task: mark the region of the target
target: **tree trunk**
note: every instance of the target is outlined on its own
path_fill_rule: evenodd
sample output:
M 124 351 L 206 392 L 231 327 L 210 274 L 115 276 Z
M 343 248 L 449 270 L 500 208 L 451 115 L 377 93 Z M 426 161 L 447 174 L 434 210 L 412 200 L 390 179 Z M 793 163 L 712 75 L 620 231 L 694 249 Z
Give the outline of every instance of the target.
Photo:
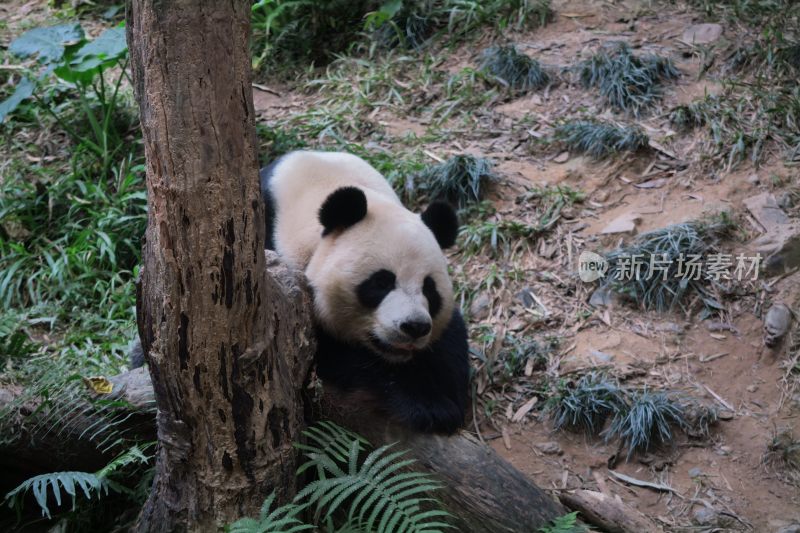
M 158 409 L 157 425 L 159 448 L 153 489 L 136 526 L 139 531 L 217 531 L 221 525 L 244 515 L 256 515 L 265 497 L 276 490 L 281 501 L 291 498 L 295 488 L 295 443 L 302 427 L 300 391 L 314 347 L 305 334 L 310 328 L 308 300 L 301 294 L 286 295 L 265 271 L 263 210 L 259 188 L 248 48 L 250 1 L 216 2 L 212 0 L 133 0 L 128 4 L 127 29 L 134 85 L 140 110 L 147 167 L 148 219 L 137 298 L 137 319 Z

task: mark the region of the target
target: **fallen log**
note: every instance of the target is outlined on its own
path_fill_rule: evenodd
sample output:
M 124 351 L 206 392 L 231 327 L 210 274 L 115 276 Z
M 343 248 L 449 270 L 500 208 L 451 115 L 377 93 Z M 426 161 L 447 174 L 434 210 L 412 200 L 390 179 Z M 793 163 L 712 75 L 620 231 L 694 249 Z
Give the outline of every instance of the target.
M 562 493 L 559 497 L 562 503 L 574 510 L 579 511 L 584 521 L 609 533 L 663 533 L 663 529 L 641 513 L 619 500 L 597 491 L 585 490 L 574 490 L 576 491 Z

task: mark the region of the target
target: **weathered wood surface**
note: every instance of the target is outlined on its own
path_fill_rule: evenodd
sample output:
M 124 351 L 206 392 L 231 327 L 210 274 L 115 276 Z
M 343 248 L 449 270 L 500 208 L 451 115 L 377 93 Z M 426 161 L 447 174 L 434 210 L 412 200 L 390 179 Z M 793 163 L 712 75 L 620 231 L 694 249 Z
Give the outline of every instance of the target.
M 259 188 L 249 54 L 250 1 L 217 2 L 210 0 L 130 0 L 126 20 L 134 88 L 139 105 L 146 160 L 148 219 L 137 298 L 137 320 L 158 408 L 157 424 L 159 445 L 154 486 L 137 524 L 137 531 L 211 531 L 243 515 L 256 515 L 265 497 L 275 490 L 281 502 L 293 497 L 296 487 L 294 442 L 298 440 L 303 426 L 301 391 L 305 371 L 314 351 L 308 302 L 302 293 L 294 300 L 267 273 L 264 256 L 264 211 Z

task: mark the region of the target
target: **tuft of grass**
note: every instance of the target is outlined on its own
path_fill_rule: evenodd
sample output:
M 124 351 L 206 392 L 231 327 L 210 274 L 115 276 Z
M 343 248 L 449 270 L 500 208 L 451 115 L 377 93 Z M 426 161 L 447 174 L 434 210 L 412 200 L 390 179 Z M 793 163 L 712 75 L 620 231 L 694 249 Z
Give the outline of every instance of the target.
M 369 0 L 328 0 L 321 2 L 302 0 L 258 0 L 251 5 L 252 46 L 253 68 L 257 73 L 311 63 L 325 63 L 348 48 L 358 36 L 363 27 L 363 17 L 371 11 L 374 4 Z
M 752 84 L 730 80 L 725 82 L 723 92 L 719 95 L 707 95 L 686 105 L 675 107 L 669 115 L 673 125 L 681 129 L 706 126 L 709 138 L 704 152 L 710 155 L 710 159 L 729 170 L 748 158 L 756 167 L 776 148 L 782 151 L 788 161 L 796 160 L 800 154 L 800 136 L 797 132 L 800 124 L 800 89 L 795 85 L 780 85 L 758 78 Z
M 778 20 L 786 21 L 800 14 L 800 8 L 795 0 L 690 0 L 689 3 L 702 11 L 708 16 L 718 20 L 727 20 L 733 23 L 744 23 L 748 26 L 756 26 L 765 25 Z
M 679 73 L 670 59 L 655 55 L 637 56 L 633 54 L 629 46 L 624 43 L 615 43 L 605 47 L 590 58 L 580 63 L 577 68 L 583 86 L 597 88 L 607 104 L 618 110 L 638 116 L 646 109 L 654 104 L 661 96 L 661 82 L 679 77 Z
M 709 289 L 715 282 L 702 267 L 710 255 L 717 252 L 714 242 L 716 236 L 730 229 L 729 222 L 723 219 L 706 223 L 692 222 L 673 225 L 637 236 L 632 243 L 607 254 L 608 268 L 604 280 L 605 285 L 626 296 L 645 310 L 669 311 L 680 305 L 690 296 L 698 296 L 705 306 L 707 312 L 722 309 L 721 304 L 714 298 Z
M 684 417 L 686 424 L 683 428 L 687 435 L 694 438 L 701 439 L 709 437 L 712 426 L 718 422 L 719 418 L 719 414 L 716 408 L 697 401 L 692 400 L 683 402 Z
M 709 108 L 709 102 L 713 101 L 713 97 L 707 96 L 706 98 L 694 101 L 688 104 L 679 105 L 670 110 L 669 115 L 669 120 L 672 126 L 682 131 L 687 131 L 705 125 L 709 119 L 708 106 Z
M 507 381 L 522 375 L 528 362 L 531 361 L 533 370 L 543 370 L 548 363 L 549 355 L 558 347 L 558 341 L 554 338 L 539 340 L 527 337 L 518 338 L 517 336 L 507 335 L 502 349 L 499 355 L 495 368 L 490 373 L 490 377 L 498 374 L 502 381 Z
M 649 138 L 639 126 L 621 126 L 593 120 L 584 120 L 566 123 L 557 127 L 555 131 L 555 138 L 563 141 L 570 150 L 587 154 L 591 157 L 598 160 L 609 157 L 624 151 L 634 152 L 646 148 L 649 142 Z
M 548 400 L 548 410 L 555 429 L 584 430 L 587 434 L 594 435 L 599 434 L 609 417 L 617 417 L 625 406 L 624 392 L 617 383 L 605 375 L 600 373 L 590 372 L 580 377 L 577 381 L 561 383 L 557 388 L 556 394 Z
M 549 83 L 550 77 L 542 68 L 537 60 L 519 52 L 514 45 L 497 46 L 486 49 L 482 54 L 481 69 L 490 75 L 504 86 L 514 93 L 521 94 L 542 88 Z
M 262 166 L 269 164 L 288 152 L 305 148 L 308 146 L 298 130 L 294 128 L 287 129 L 278 124 L 266 124 L 259 121 L 256 125 L 256 131 L 259 144 L 259 159 Z
M 424 46 L 435 37 L 440 37 L 453 45 L 474 35 L 478 29 L 485 27 L 493 28 L 498 32 L 511 28 L 519 29 L 543 26 L 553 19 L 553 12 L 549 0 L 418 0 L 405 2 L 387 2 L 380 8 L 367 16 L 367 29 L 371 29 L 377 41 L 388 47 L 401 46 L 418 49 Z
M 491 183 L 499 180 L 493 169 L 493 163 L 488 159 L 466 154 L 460 154 L 452 157 L 445 162 L 427 167 L 417 177 L 417 183 L 427 194 L 431 200 L 445 200 L 451 202 L 460 207 L 464 207 L 470 203 L 479 202 L 483 199 L 487 186 Z
M 530 241 L 539 235 L 544 230 L 537 225 L 532 225 L 521 221 L 506 219 L 501 219 L 494 221 L 483 221 L 466 225 L 461 228 L 460 235 L 461 242 L 460 249 L 467 256 L 486 253 L 492 256 L 499 254 L 509 256 L 515 251 L 530 245 Z
M 670 443 L 673 438 L 673 427 L 683 428 L 687 425 L 682 404 L 664 392 L 653 392 L 646 390 L 640 391 L 633 391 L 628 395 L 627 405 L 616 413 L 606 433 L 606 439 L 619 438 L 628 450 L 627 456 L 628 460 L 635 453 L 641 451 L 645 452 L 655 445 Z
M 451 44 L 460 42 L 478 33 L 481 28 L 489 27 L 499 32 L 511 27 L 518 29 L 542 26 L 552 19 L 553 13 L 549 0 L 419 0 L 387 2 L 377 2 L 373 0 L 329 0 L 322 2 L 303 0 L 258 0 L 252 6 L 251 24 L 253 29 L 253 67 L 256 72 L 295 67 L 310 63 L 321 64 L 329 62 L 340 54 L 356 49 L 368 51 L 372 57 L 377 50 L 396 47 L 421 49 L 434 39 L 440 38 Z
M 144 168 L 127 159 L 115 169 L 115 178 L 107 181 L 77 174 L 51 176 L 43 173 L 38 181 L 19 173 L 10 174 L 0 185 L 0 215 L 4 227 L 14 227 L 13 232 L 0 231 L 0 300 L 6 309 L 13 306 L 23 308 L 42 302 L 60 302 L 66 307 L 101 309 L 110 318 L 115 314 L 127 314 L 133 303 L 129 298 L 132 292 L 126 288 L 134 278 L 134 268 L 139 262 L 140 242 L 146 222 L 146 201 L 143 186 Z
M 771 466 L 781 472 L 782 477 L 793 484 L 800 486 L 800 441 L 794 435 L 790 427 L 775 429 L 762 460 L 763 463 Z

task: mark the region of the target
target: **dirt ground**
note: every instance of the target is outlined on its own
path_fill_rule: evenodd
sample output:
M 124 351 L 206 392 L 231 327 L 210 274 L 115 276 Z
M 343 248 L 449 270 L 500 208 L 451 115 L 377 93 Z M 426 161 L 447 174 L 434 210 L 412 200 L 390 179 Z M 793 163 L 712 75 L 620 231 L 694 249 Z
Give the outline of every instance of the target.
M 574 261 L 581 249 L 609 249 L 627 235 L 601 233 L 617 217 L 635 215 L 637 234 L 724 211 L 741 215 L 741 241 L 725 244 L 732 251 L 762 231 L 746 212 L 743 200 L 770 189 L 769 181 L 798 175 L 796 167 L 784 165 L 776 153 L 757 169 L 747 162 L 730 171 L 710 168 L 699 156 L 700 134 L 673 132 L 665 110 L 719 90 L 719 83 L 699 76 L 703 59 L 678 40 L 686 27 L 704 21 L 698 14 L 680 6 L 653 8 L 650 2 L 555 1 L 556 20 L 540 30 L 513 36 L 517 46 L 550 67 L 563 68 L 607 41 L 624 40 L 640 51 L 670 56 L 681 72 L 680 80 L 668 86 L 660 110 L 638 120 L 656 144 L 653 153 L 597 163 L 580 156 L 519 147 L 520 127 L 544 131 L 559 119 L 581 108 L 606 118 L 616 117 L 581 87 L 563 84 L 517 99 L 491 102 L 480 113 L 480 127 L 444 142 L 434 141 L 424 147 L 439 158 L 465 152 L 494 159 L 504 180 L 493 191 L 492 200 L 501 213 L 525 219 L 526 209 L 513 201 L 528 186 L 569 185 L 588 195 L 572 220 L 562 220 L 553 233 L 516 255 L 513 266 L 523 276 L 500 287 L 484 291 L 490 310 L 486 319 L 470 318 L 473 330 L 486 325 L 498 330 L 555 335 L 561 346 L 549 371 L 564 375 L 579 369 L 601 368 L 634 384 L 689 393 L 725 413 L 708 440 L 694 442 L 680 436 L 672 447 L 620 462 L 614 470 L 641 480 L 669 485 L 671 493 L 623 484 L 610 474 L 608 463 L 617 446 L 569 432 L 553 432 L 545 415 L 535 408 L 517 423 L 510 417 L 531 397 L 526 394 L 537 373 L 499 391 L 484 391 L 496 407 L 490 419 L 479 415 L 481 436 L 499 453 L 541 486 L 557 491 L 586 487 L 616 496 L 672 531 L 776 531 L 800 518 L 800 490 L 762 460 L 767 445 L 778 427 L 798 428 L 798 397 L 784 379 L 790 341 L 773 350 L 763 347 L 762 319 L 770 303 L 783 302 L 795 309 L 800 293 L 800 274 L 762 280 L 742 287 L 741 296 L 727 303 L 721 321 L 702 321 L 696 316 L 642 312 L 620 304 L 598 310 L 586 304 L 592 287 L 578 285 L 574 292 L 555 280 L 574 277 Z M 372 141 L 388 150 L 405 135 L 422 135 L 429 125 L 428 119 L 379 109 L 375 114 L 384 132 Z M 291 92 L 280 98 L 262 94 L 256 104 L 266 121 L 278 120 L 290 110 L 315 105 L 314 97 Z M 520 313 L 514 296 L 523 287 L 531 288 L 548 312 L 546 319 L 531 321 Z M 452 71 L 472 63 L 481 45 L 462 46 L 447 61 Z M 467 276 L 482 277 L 493 259 L 483 257 L 462 263 Z M 715 509 L 719 518 L 704 524 L 695 516 L 703 508 Z M 723 36 L 735 40 L 737 28 L 725 27 Z M 602 352 L 608 360 L 599 361 L 591 354 Z M 588 318 L 575 320 L 579 311 L 588 312 Z M 457 250 L 452 262 L 462 260 Z

